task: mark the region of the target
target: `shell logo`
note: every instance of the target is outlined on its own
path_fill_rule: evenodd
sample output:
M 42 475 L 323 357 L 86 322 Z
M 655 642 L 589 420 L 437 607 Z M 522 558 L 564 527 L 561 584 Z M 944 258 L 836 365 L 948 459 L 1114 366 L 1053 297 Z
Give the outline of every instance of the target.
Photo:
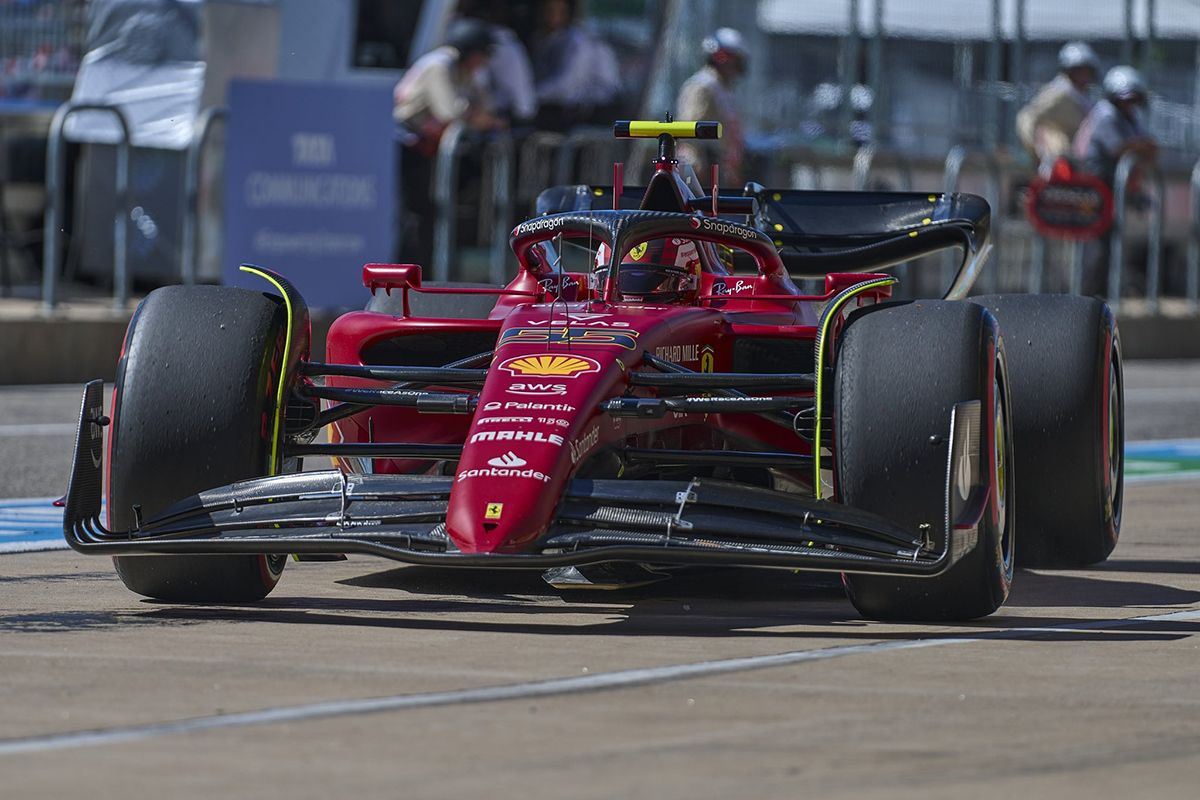
M 515 376 L 544 377 L 558 377 L 573 378 L 585 373 L 599 372 L 600 366 L 597 361 L 585 357 L 548 354 L 509 358 L 500 364 L 499 368 Z

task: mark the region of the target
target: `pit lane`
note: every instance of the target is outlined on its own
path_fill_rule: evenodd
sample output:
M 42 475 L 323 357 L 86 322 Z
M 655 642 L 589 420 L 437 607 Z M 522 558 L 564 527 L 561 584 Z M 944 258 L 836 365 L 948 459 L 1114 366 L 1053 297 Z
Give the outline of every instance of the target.
M 140 600 L 124 590 L 106 562 L 62 551 L 0 555 L 0 771 L 7 796 L 271 796 L 322 797 L 348 795 L 655 797 L 1012 795 L 1190 796 L 1200 760 L 1200 549 L 1196 540 L 1200 482 L 1178 476 L 1128 484 L 1123 539 L 1108 564 L 1080 572 L 1020 571 L 1009 603 L 994 616 L 973 625 L 903 626 L 862 622 L 835 587 L 806 584 L 788 573 L 732 571 L 693 575 L 625 594 L 555 594 L 534 575 L 439 571 L 361 558 L 335 564 L 291 563 L 277 592 L 258 606 L 173 606 Z M 60 493 L 66 473 L 78 388 L 0 388 L 0 496 L 35 497 Z M 1142 362 L 1127 367 L 1127 429 L 1130 440 L 1200 439 L 1200 365 Z

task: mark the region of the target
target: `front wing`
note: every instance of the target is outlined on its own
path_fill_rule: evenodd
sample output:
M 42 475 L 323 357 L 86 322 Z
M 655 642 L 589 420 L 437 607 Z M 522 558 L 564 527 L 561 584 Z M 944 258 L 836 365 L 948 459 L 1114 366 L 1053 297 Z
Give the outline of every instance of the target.
M 101 381 L 85 386 L 64 521 L 65 540 L 78 552 L 103 555 L 276 553 L 281 554 L 369 554 L 416 564 L 474 567 L 544 569 L 612 562 L 629 562 L 659 565 L 731 565 L 928 577 L 942 573 L 975 546 L 988 488 L 981 484 L 978 448 L 970 446 L 979 433 L 979 402 L 961 403 L 951 413 L 944 516 L 911 532 L 879 515 L 843 505 L 753 486 L 712 479 L 681 481 L 575 479 L 569 483 L 549 529 L 533 546 L 521 552 L 467 553 L 459 551 L 445 531 L 444 518 L 454 477 L 406 475 L 347 475 L 335 470 L 284 475 L 240 482 L 188 497 L 129 531 L 108 531 L 101 522 L 104 417 Z

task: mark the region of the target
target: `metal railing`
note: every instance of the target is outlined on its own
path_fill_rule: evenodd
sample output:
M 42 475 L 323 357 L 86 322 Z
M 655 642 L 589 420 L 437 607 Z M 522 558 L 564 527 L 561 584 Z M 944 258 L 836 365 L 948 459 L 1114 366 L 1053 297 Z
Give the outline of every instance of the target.
M 1186 278 L 1186 293 L 1190 312 L 1194 314 L 1200 313 L 1200 159 L 1193 168 L 1190 177 L 1189 193 L 1190 197 L 1188 235 Z
M 461 123 L 453 123 L 443 133 L 440 139 L 434 167 L 433 198 L 437 214 L 433 235 L 432 271 L 434 280 L 449 281 L 451 251 L 454 240 L 457 209 L 457 185 L 458 165 L 463 145 L 463 135 L 465 128 Z
M 999 234 L 1003 217 L 1001 213 L 1002 171 L 995 154 L 989 150 L 976 150 L 957 145 L 949 149 L 944 163 L 943 180 L 945 194 L 958 192 L 964 167 L 972 163 L 981 163 L 985 171 L 985 197 L 991 209 L 993 238 L 996 248 L 992 255 L 997 266 L 987 271 L 982 281 L 984 291 L 996 291 L 999 284 L 998 268 L 1000 251 Z M 943 283 L 948 282 L 950 275 L 957 270 L 957 255 L 950 252 L 943 266 Z
M 865 144 L 856 151 L 852 163 L 852 174 L 851 178 L 852 188 L 856 191 L 866 190 L 869 186 L 873 171 L 881 163 L 895 170 L 899 178 L 899 191 L 912 191 L 914 186 L 912 163 L 908 156 L 900 152 L 881 148 L 874 144 Z
M 488 140 L 482 150 L 481 174 L 484 178 L 483 185 L 492 191 L 482 191 L 479 225 L 479 231 L 491 231 L 489 253 L 489 278 L 496 283 L 504 283 L 508 235 L 513 215 L 512 183 L 513 179 L 514 143 L 509 134 L 501 133 Z M 460 122 L 448 127 L 441 137 L 434 165 L 433 198 L 437 216 L 434 227 L 432 262 L 432 278 L 437 281 L 448 281 L 451 277 L 451 260 L 455 251 L 458 204 L 458 178 L 461 158 L 472 150 L 474 144 L 465 134 L 466 129 Z
M 1130 181 L 1135 167 L 1141 167 L 1143 174 L 1149 176 L 1154 188 L 1150 208 L 1150 223 L 1145 297 L 1148 311 L 1153 314 L 1158 312 L 1159 298 L 1160 266 L 1161 260 L 1165 190 L 1162 172 L 1155 161 L 1141 158 L 1136 153 L 1126 152 L 1118 162 L 1114 178 L 1114 218 L 1110 236 L 1110 254 L 1108 280 L 1108 303 L 1115 309 L 1119 308 L 1122 277 L 1125 225 L 1127 221 L 1127 204 Z
M 184 182 L 184 204 L 182 220 L 181 282 L 187 286 L 196 283 L 196 269 L 199 253 L 199 245 L 197 233 L 198 201 L 202 155 L 214 125 L 218 121 L 226 123 L 230 114 L 227 107 L 208 107 L 198 115 L 193 124 L 193 134 L 186 153 Z
M 128 303 L 130 291 L 127 257 L 127 228 L 129 217 L 128 200 L 131 126 L 125 112 L 116 105 L 90 103 L 66 103 L 59 107 L 52 120 L 48 136 L 46 166 L 46 188 L 48 198 L 44 229 L 43 287 L 42 295 L 43 311 L 52 314 L 57 304 L 57 283 L 61 262 L 64 207 L 65 203 L 65 123 L 71 115 L 84 111 L 96 111 L 112 114 L 117 121 L 121 136 L 116 145 L 116 164 L 113 256 L 114 286 L 114 311 L 124 311 Z

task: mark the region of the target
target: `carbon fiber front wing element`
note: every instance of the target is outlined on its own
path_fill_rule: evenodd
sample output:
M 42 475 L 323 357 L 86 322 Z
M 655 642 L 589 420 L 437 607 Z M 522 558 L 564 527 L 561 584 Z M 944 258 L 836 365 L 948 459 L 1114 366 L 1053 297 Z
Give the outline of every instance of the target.
M 957 405 L 951 415 L 945 515 L 913 533 L 871 512 L 782 492 L 725 481 L 572 480 L 565 491 L 551 526 L 533 546 L 522 552 L 461 553 L 445 531 L 445 513 L 454 477 L 346 474 L 336 471 L 300 473 L 239 482 L 189 496 L 130 531 L 107 531 L 100 522 L 105 424 L 101 381 L 85 386 L 64 519 L 64 537 L 76 551 L 93 554 L 364 553 L 416 564 L 474 567 L 539 569 L 616 562 L 674 565 L 718 564 L 933 577 L 974 548 L 988 488 L 980 485 L 978 401 Z

